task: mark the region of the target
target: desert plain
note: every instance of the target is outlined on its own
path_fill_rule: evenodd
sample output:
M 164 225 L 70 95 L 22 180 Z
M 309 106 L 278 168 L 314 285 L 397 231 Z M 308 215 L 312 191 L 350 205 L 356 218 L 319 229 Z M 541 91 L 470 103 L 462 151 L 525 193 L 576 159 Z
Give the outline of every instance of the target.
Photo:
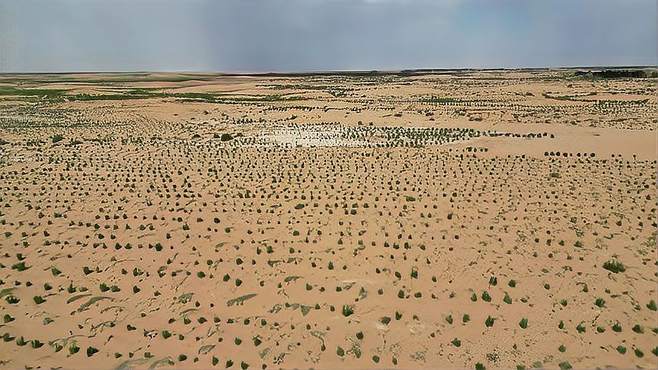
M 334 73 L 287 75 L 228 75 L 189 73 L 116 73 L 0 75 L 0 368 L 51 369 L 203 368 L 240 369 L 314 368 L 318 369 L 425 368 L 509 369 L 554 368 L 656 368 L 658 356 L 656 225 L 656 78 L 598 76 L 567 69 L 430 71 L 422 73 Z

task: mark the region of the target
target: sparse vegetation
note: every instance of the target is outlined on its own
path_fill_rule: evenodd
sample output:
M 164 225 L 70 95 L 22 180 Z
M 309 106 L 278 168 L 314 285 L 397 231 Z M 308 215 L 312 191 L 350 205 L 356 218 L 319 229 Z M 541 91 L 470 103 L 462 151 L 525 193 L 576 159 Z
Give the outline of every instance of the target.
M 644 366 L 658 355 L 655 339 L 655 271 L 656 187 L 655 134 L 655 81 L 577 76 L 571 70 L 539 70 L 317 74 L 251 77 L 168 73 L 0 75 L 0 227 L 0 301 L 3 305 L 0 337 L 7 350 L 1 364 L 12 368 L 107 367 L 125 368 L 210 367 L 234 369 L 314 367 L 343 362 L 346 367 L 462 368 L 569 368 L 613 364 Z M 472 334 L 493 345 L 485 351 Z

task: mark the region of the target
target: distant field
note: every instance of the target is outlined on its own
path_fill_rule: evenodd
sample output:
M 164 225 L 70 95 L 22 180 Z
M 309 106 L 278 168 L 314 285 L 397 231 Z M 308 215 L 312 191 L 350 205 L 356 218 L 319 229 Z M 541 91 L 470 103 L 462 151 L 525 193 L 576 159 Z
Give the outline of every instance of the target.
M 539 69 L 240 75 L 143 73 L 117 74 L 0 75 L 0 240 L 1 368 L 210 368 L 227 369 L 316 368 L 320 369 L 419 368 L 555 368 L 654 367 L 658 358 L 656 315 L 656 125 L 658 121 L 655 71 Z

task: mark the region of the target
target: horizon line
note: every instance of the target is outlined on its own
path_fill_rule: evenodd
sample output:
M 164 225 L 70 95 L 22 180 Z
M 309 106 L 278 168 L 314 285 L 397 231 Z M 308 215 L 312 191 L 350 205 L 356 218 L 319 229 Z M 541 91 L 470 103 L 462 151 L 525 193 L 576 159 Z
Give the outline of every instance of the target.
M 570 66 L 517 67 L 486 67 L 428 68 L 380 69 L 360 69 L 310 70 L 270 71 L 233 71 L 191 70 L 111 70 L 47 71 L 0 72 L 0 75 L 54 75 L 77 74 L 140 74 L 145 73 L 149 74 L 158 73 L 201 74 L 206 74 L 230 76 L 250 76 L 305 75 L 358 74 L 385 74 L 420 73 L 442 72 L 487 71 L 530 71 L 553 70 L 592 69 L 645 69 L 658 68 L 657 65 L 574 65 Z

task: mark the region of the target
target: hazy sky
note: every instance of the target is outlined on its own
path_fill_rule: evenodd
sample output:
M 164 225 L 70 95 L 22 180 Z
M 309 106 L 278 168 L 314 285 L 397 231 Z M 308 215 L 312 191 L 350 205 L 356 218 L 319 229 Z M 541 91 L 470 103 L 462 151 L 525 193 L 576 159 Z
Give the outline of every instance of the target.
M 0 0 L 0 71 L 11 72 L 34 71 L 133 71 L 137 70 L 257 72 L 268 71 L 354 70 L 423 68 L 580 66 L 591 65 L 655 65 L 657 61 L 657 0 Z

